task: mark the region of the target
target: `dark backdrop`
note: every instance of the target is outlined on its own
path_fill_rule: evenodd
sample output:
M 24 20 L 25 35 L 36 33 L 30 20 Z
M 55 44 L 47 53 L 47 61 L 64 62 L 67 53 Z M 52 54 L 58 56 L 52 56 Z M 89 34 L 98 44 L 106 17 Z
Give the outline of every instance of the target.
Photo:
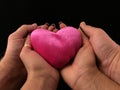
M 7 42 L 7 37 L 19 27 L 23 24 L 28 24 L 35 23 L 35 21 L 38 25 L 43 24 L 46 22 L 51 23 L 49 24 L 54 23 L 58 26 L 58 22 L 61 21 L 65 22 L 67 25 L 71 25 L 77 28 L 79 27 L 79 23 L 82 21 L 84 21 L 88 24 L 104 29 L 109 35 L 116 43 L 120 44 L 120 34 L 119 23 L 120 19 L 119 8 L 119 3 L 115 2 L 106 2 L 108 3 L 102 2 L 96 2 L 91 3 L 90 1 L 82 2 L 81 1 L 77 2 L 70 2 L 72 1 L 67 2 L 61 1 L 57 1 L 57 0 L 53 2 L 49 1 L 39 1 L 17 0 L 1 0 L 0 3 L 0 57 L 2 57 L 6 48 Z M 59 86 L 59 90 L 67 90 L 68 88 L 68 86 L 64 83 L 62 79 L 61 78 Z

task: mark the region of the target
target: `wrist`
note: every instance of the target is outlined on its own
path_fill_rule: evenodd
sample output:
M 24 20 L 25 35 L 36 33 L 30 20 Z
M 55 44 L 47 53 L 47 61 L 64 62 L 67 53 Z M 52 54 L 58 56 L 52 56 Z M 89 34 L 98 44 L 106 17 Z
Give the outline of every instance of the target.
M 85 90 L 89 90 L 87 89 L 92 90 L 97 90 L 95 89 L 94 88 L 94 82 L 99 75 L 100 75 L 100 71 L 96 68 L 92 68 L 94 69 L 89 69 L 84 72 L 81 74 L 80 74 L 78 78 L 72 87 L 72 89 L 77 90 L 82 90 L 84 88 Z
M 79 90 L 89 90 L 87 89 L 92 90 L 119 90 L 120 88 L 120 86 L 116 83 L 110 79 L 104 74 L 98 70 L 97 71 L 93 73 L 94 72 L 90 72 L 93 74 L 87 73 L 85 74 L 80 78 L 79 79 L 76 83 L 75 87 L 72 89 Z
M 119 90 L 120 88 L 119 84 L 118 84 L 115 82 L 111 80 L 111 79 L 101 72 L 99 74 L 94 81 L 94 87 L 98 88 L 96 89 L 99 90 Z M 109 86 L 109 87 L 108 88 L 108 86 Z
M 49 69 L 45 68 L 41 68 L 43 69 L 33 70 L 28 70 L 28 77 L 31 77 L 29 78 L 33 77 L 37 77 L 40 78 L 38 77 L 48 78 L 49 80 L 49 78 L 53 79 L 56 83 L 59 81 L 59 73 L 56 69 L 52 68 Z
M 22 86 L 22 90 L 26 90 L 27 89 L 32 90 L 38 88 L 36 89 L 43 90 L 56 90 L 57 88 L 59 79 L 57 79 L 50 75 L 35 73 L 32 73 L 28 74 L 27 80 L 23 87 Z
M 34 79 L 32 78 L 37 78 L 40 79 L 38 78 L 42 79 L 41 78 L 45 80 L 47 80 L 47 82 L 52 82 L 50 81 L 57 83 L 58 83 L 59 79 L 59 77 L 58 73 L 53 74 L 44 72 L 40 71 L 42 72 L 34 72 L 28 73 L 28 78 L 32 79 L 30 78 Z
M 20 73 L 19 71 L 19 74 L 17 70 L 17 72 L 11 69 L 10 68 L 10 67 L 2 65 L 1 64 L 0 62 L 0 90 L 9 90 L 7 89 L 12 90 L 16 90 L 20 89 L 24 82 L 25 82 L 26 78 L 26 74 L 24 73 Z
M 14 75 L 15 76 L 20 75 L 18 76 L 22 75 L 26 75 L 26 71 L 24 66 L 21 61 L 20 58 L 14 59 L 12 59 L 8 57 L 4 56 L 1 61 L 0 64 L 1 69 L 0 70 L 4 71 L 4 73 L 5 73 L 12 76 Z
M 4 56 L 1 61 L 0 64 L 0 84 L 1 82 L 0 86 L 0 90 L 2 89 L 6 89 L 7 90 L 9 87 L 9 90 L 16 90 L 17 89 L 18 90 L 22 85 L 25 81 L 26 79 L 26 71 L 24 67 L 25 66 L 21 66 L 20 68 L 20 66 L 15 64 L 15 62 L 19 63 L 20 65 L 20 63 L 16 61 L 18 60 L 13 60 L 9 58 Z
M 2 67 L 6 66 L 4 67 L 10 67 L 11 69 L 17 69 L 22 66 L 23 66 L 23 64 L 20 58 L 18 57 L 20 56 L 16 56 L 12 55 L 12 56 L 5 54 L 2 59 L 0 63 L 2 63 L 0 64 L 4 66 Z M 17 67 L 18 68 L 16 68 L 16 67 Z
M 113 80 L 120 84 L 120 80 L 119 75 L 120 77 L 120 70 L 119 72 L 120 68 L 120 46 L 116 51 L 118 52 L 116 53 L 115 53 L 114 57 L 111 64 L 110 64 L 108 76 Z

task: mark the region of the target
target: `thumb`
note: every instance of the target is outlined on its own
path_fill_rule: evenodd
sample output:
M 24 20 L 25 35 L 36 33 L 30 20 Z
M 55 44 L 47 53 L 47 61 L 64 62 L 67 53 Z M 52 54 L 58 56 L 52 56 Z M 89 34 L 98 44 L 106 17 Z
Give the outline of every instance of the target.
M 93 36 L 95 32 L 95 31 L 98 29 L 92 26 L 88 25 L 87 26 L 85 22 L 81 22 L 80 25 L 80 27 L 87 36 L 89 37 Z
M 30 41 L 30 36 L 28 35 L 26 39 L 23 47 L 21 51 L 20 56 L 22 60 L 27 58 L 29 53 L 32 52 Z

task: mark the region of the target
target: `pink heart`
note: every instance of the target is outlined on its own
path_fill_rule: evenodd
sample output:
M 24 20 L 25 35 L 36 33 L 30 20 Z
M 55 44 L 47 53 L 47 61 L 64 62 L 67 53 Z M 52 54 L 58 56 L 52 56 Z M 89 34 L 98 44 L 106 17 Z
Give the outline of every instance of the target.
M 31 43 L 34 50 L 38 53 L 50 64 L 56 68 L 59 69 L 63 68 L 71 59 L 72 58 L 73 58 L 80 47 L 81 47 L 82 43 L 82 38 L 80 32 L 78 31 L 79 30 L 73 27 L 69 26 L 67 27 L 65 27 L 61 29 L 56 33 L 50 31 L 45 29 L 40 28 L 35 30 L 31 33 Z

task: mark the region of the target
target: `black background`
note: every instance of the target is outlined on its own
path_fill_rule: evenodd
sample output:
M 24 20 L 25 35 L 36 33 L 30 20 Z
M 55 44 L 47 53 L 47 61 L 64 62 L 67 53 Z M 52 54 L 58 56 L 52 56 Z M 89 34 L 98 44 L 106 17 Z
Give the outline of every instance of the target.
M 7 37 L 19 27 L 24 24 L 29 24 L 36 23 L 39 25 L 43 24 L 47 22 L 50 24 L 55 23 L 57 26 L 58 28 L 58 22 L 61 21 L 62 21 L 68 25 L 71 25 L 77 28 L 79 27 L 79 23 L 82 21 L 84 21 L 88 24 L 93 26 L 102 28 L 106 32 L 107 32 L 110 37 L 117 43 L 120 44 L 120 30 L 119 26 L 120 16 L 119 11 L 120 13 L 119 7 L 119 3 L 117 2 L 101 2 L 95 1 L 97 2 L 85 1 L 84 2 L 78 1 L 80 2 L 72 1 L 53 1 L 55 2 L 49 1 L 42 1 L 22 0 L 1 0 L 0 3 L 0 56 L 2 57 L 6 48 L 7 42 Z M 61 79 L 59 86 L 59 88 L 60 90 L 64 88 L 65 90 L 68 88 Z

